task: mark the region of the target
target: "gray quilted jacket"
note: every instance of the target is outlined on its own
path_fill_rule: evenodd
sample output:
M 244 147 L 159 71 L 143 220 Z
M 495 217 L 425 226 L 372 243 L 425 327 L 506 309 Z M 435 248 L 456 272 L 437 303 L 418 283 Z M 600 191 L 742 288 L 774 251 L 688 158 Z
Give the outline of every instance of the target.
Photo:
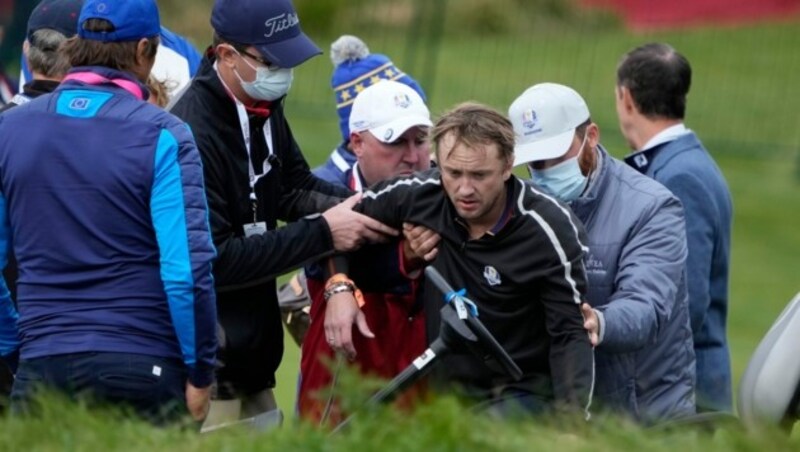
M 602 313 L 602 341 L 596 350 L 596 382 L 595 395 L 598 405 L 622 411 L 645 423 L 681 417 L 695 413 L 695 360 L 689 316 L 686 277 L 687 244 L 683 209 L 678 199 L 662 185 L 608 155 L 602 147 L 598 146 L 600 167 L 595 173 L 586 192 L 570 205 L 578 218 L 585 224 L 588 235 L 586 266 L 589 285 L 587 299 L 594 308 Z

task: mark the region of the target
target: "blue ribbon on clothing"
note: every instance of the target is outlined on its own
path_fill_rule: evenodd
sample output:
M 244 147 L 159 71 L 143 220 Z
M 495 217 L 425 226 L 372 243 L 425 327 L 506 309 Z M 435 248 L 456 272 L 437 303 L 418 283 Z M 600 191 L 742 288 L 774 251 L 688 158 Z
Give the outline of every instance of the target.
M 454 303 L 457 311 L 461 308 L 463 309 L 466 306 L 469 310 L 470 314 L 475 317 L 478 317 L 478 309 L 476 304 L 471 300 L 466 297 L 466 289 L 463 288 L 457 291 L 452 291 L 444 295 L 445 301 L 447 303 Z

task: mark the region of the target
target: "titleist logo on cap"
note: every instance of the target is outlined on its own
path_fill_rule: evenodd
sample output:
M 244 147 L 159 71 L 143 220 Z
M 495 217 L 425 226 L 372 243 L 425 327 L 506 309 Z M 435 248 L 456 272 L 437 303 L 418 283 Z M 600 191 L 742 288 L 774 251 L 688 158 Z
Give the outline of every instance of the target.
M 265 23 L 266 31 L 263 35 L 267 38 L 269 38 L 275 34 L 295 26 L 300 22 L 297 13 L 284 13 L 268 19 Z

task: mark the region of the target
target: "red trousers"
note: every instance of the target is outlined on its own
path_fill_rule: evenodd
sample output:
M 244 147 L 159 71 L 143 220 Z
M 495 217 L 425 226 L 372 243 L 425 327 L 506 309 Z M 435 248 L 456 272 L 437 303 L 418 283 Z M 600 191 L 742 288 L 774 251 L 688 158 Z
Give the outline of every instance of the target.
M 425 322 L 421 307 L 416 307 L 416 282 L 412 280 L 410 294 L 376 293 L 364 293 L 365 303 L 362 309 L 371 330 L 376 338 L 365 338 L 354 325 L 352 333 L 357 356 L 353 364 L 363 373 L 389 380 L 404 369 L 426 349 Z M 328 395 L 333 378 L 331 368 L 336 358 L 325 337 L 324 322 L 326 303 L 323 297 L 324 285 L 323 281 L 308 279 L 308 289 L 312 300 L 310 316 L 311 323 L 303 342 L 298 393 L 298 412 L 303 419 L 319 424 L 329 401 Z M 335 426 L 344 417 L 334 397 L 325 423 Z M 407 405 L 419 395 L 419 387 L 413 389 L 397 401 L 402 405 Z

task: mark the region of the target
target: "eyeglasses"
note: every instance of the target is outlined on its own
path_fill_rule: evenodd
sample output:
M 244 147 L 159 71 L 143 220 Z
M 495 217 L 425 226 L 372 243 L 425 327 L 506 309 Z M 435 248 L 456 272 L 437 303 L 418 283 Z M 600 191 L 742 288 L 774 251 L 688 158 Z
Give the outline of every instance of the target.
M 247 51 L 243 49 L 234 49 L 240 54 L 250 58 L 259 64 L 269 69 L 275 69 L 277 66 L 262 58 L 252 54 Z

